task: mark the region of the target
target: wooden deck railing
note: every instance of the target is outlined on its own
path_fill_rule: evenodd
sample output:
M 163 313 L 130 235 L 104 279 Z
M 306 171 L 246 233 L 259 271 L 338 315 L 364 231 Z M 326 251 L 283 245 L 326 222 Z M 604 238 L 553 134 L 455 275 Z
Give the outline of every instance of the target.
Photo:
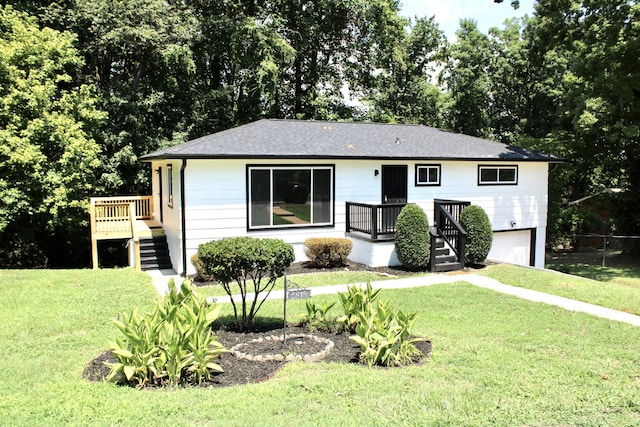
M 150 219 L 153 211 L 153 196 L 118 196 L 116 197 L 97 197 L 91 198 L 91 206 L 102 206 L 107 207 L 111 205 L 119 205 L 133 203 L 135 204 L 136 218 L 134 219 Z
M 98 269 L 98 254 L 97 241 L 109 239 L 133 239 L 136 269 L 140 269 L 140 256 L 138 231 L 135 225 L 136 220 L 150 219 L 153 209 L 151 196 L 125 196 L 121 197 L 98 197 L 90 199 L 90 219 L 93 269 Z

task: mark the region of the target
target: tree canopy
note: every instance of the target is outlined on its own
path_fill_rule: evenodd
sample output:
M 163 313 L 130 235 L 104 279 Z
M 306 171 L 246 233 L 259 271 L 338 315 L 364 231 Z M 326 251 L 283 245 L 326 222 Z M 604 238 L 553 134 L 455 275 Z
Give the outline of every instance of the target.
M 0 208 L 0 264 L 20 266 L 44 265 L 68 261 L 56 259 L 55 244 L 67 241 L 79 242 L 78 235 L 88 222 L 86 215 L 89 196 L 101 189 L 95 170 L 99 169 L 101 149 L 92 135 L 106 115 L 96 107 L 97 99 L 93 86 L 78 83 L 75 73 L 82 64 L 82 59 L 74 45 L 75 38 L 73 34 L 45 28 L 39 29 L 35 20 L 8 7 L 1 7 L 0 12 L 0 94 L 2 101 L 0 112 L 0 196 L 3 202 Z
M 613 202 L 615 228 L 622 232 L 640 233 L 640 217 L 634 210 L 640 200 L 639 127 L 640 69 L 640 7 L 635 0 L 538 0 L 533 16 L 510 21 L 483 34 L 472 19 L 461 20 L 456 40 L 447 40 L 434 17 L 401 17 L 399 0 L 307 0 L 258 2 L 254 0 L 115 0 L 11 1 L 1 9 L 0 32 L 0 123 L 0 192 L 5 203 L 0 207 L 0 265 L 85 265 L 88 234 L 86 208 L 89 195 L 149 194 L 151 174 L 137 158 L 153 150 L 266 117 L 374 121 L 425 124 L 564 156 L 571 161 L 551 172 L 550 232 L 562 233 L 561 213 L 569 201 L 610 188 L 621 188 Z

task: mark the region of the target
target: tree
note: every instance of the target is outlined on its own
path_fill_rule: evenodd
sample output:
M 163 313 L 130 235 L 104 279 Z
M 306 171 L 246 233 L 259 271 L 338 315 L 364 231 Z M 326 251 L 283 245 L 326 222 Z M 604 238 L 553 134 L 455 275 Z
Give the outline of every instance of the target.
M 236 325 L 244 331 L 251 326 L 257 313 L 275 285 L 276 279 L 284 275 L 285 270 L 294 260 L 294 251 L 292 246 L 279 239 L 260 239 L 249 237 L 235 237 L 217 240 L 202 244 L 198 248 L 198 257 L 202 264 L 205 273 L 219 282 L 229 297 L 232 304 Z M 239 308 L 234 299 L 233 295 L 237 293 L 232 285 L 234 281 L 238 287 L 240 297 Z
M 75 37 L 69 33 L 60 32 L 47 28 L 39 29 L 34 19 L 7 6 L 0 9 L 0 96 L 2 103 L 0 110 L 0 197 L 3 201 L 0 211 L 0 265 L 22 267 L 53 265 L 77 265 L 82 262 L 88 240 L 88 197 L 101 189 L 95 169 L 100 166 L 100 148 L 93 138 L 106 114 L 96 109 L 97 100 L 92 85 L 77 85 L 74 75 L 82 65 L 82 59 L 74 45 Z
M 637 59 L 640 48 L 640 5 L 631 0 L 559 1 L 541 0 L 537 4 L 535 26 L 532 30 L 532 56 L 537 67 L 555 62 L 554 73 L 547 73 L 547 81 L 553 81 L 555 87 L 547 86 L 548 98 L 555 101 L 554 119 L 548 118 L 554 126 L 542 142 L 557 152 L 564 152 L 572 160 L 565 193 L 573 199 L 600 192 L 606 188 L 616 187 L 623 189 L 613 206 L 618 230 L 629 233 L 640 232 L 640 218 L 636 213 L 637 204 L 640 200 L 640 166 L 637 161 L 640 155 L 640 71 L 637 66 Z M 539 142 L 533 146 L 537 148 L 543 145 Z
M 446 45 L 444 34 L 439 28 L 433 17 L 417 19 L 409 33 L 405 33 L 398 42 L 394 54 L 389 57 L 387 62 L 377 78 L 377 87 L 370 99 L 373 105 L 373 120 L 379 121 L 423 124 L 436 127 L 442 127 L 442 106 L 444 98 L 443 92 L 431 80 L 437 66 L 441 63 L 443 50 Z
M 441 74 L 441 79 L 446 85 L 449 97 L 449 104 L 447 110 L 447 127 L 454 131 L 475 136 L 486 137 L 490 135 L 490 121 L 488 113 L 490 102 L 490 85 L 489 70 L 491 55 L 489 39 L 477 29 L 477 23 L 472 20 L 463 19 L 460 23 L 460 28 L 456 33 L 458 41 L 451 46 L 449 62 Z

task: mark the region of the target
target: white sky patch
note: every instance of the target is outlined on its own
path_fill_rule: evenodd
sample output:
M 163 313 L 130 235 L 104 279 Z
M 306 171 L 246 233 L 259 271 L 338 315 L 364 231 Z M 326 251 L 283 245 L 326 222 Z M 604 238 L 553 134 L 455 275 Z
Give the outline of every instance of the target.
M 416 16 L 420 18 L 435 16 L 435 20 L 450 41 L 455 41 L 455 32 L 459 27 L 460 19 L 469 18 L 475 20 L 478 24 L 478 28 L 482 33 L 487 34 L 490 27 L 502 28 L 505 20 L 514 17 L 522 17 L 526 14 L 530 16 L 533 14 L 535 0 L 520 0 L 520 7 L 516 10 L 511 5 L 511 0 L 505 0 L 501 3 L 496 3 L 492 0 L 401 0 L 401 8 L 400 15 L 411 18 L 413 22 Z

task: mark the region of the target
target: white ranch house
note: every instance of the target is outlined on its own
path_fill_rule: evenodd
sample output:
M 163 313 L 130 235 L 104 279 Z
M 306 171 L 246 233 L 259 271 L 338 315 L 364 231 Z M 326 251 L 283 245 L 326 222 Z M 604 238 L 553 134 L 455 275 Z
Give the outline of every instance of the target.
M 455 269 L 457 246 L 455 224 L 461 208 L 467 204 L 479 205 L 487 212 L 494 232 L 494 240 L 488 259 L 543 268 L 547 217 L 549 166 L 560 158 L 479 138 L 444 131 L 420 125 L 406 125 L 265 119 L 203 137 L 143 156 L 153 171 L 152 194 L 146 219 L 152 229 L 163 230 L 171 265 L 179 273 L 188 275 L 196 273 L 190 260 L 200 244 L 225 237 L 240 236 L 280 238 L 294 246 L 297 261 L 305 260 L 303 244 L 308 237 L 349 237 L 354 245 L 350 260 L 372 266 L 397 265 L 393 244 L 396 214 L 407 203 L 416 203 L 427 213 L 433 236 L 445 241 L 445 249 L 453 251 L 446 260 L 452 267 L 443 266 L 440 270 Z

